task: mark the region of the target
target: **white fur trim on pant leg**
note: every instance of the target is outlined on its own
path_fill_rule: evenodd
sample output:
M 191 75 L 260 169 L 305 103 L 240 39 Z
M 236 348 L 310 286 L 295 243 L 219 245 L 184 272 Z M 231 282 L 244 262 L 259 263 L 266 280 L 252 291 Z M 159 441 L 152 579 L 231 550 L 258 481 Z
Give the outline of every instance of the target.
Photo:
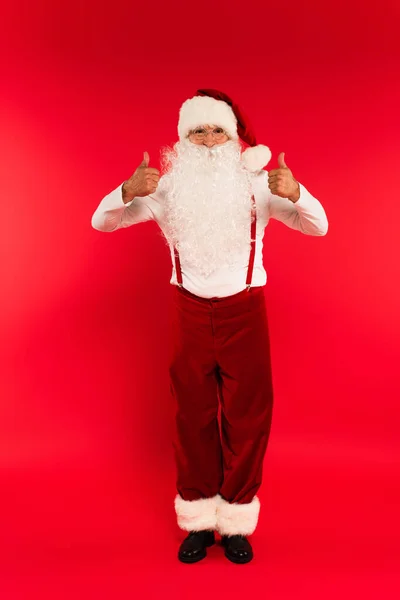
M 203 498 L 190 501 L 185 500 L 178 494 L 177 494 L 174 502 L 178 525 L 182 529 L 186 531 L 200 531 L 208 529 L 214 530 L 216 527 L 217 513 L 216 514 L 217 506 L 218 496 L 207 498 Z
M 249 535 L 253 533 L 257 525 L 260 508 L 260 501 L 256 495 L 250 503 L 229 503 L 221 497 L 217 507 L 217 531 L 222 535 Z

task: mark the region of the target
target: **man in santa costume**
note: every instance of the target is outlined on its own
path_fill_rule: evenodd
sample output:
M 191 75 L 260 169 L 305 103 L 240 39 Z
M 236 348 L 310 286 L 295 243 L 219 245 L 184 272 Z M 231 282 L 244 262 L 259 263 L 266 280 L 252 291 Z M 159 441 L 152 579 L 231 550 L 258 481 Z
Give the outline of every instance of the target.
M 206 548 L 215 543 L 215 531 L 220 534 L 226 557 L 234 563 L 248 563 L 254 555 L 248 537 L 255 531 L 261 505 L 257 493 L 261 484 L 263 462 L 270 432 L 273 398 L 269 335 L 263 287 L 267 280 L 262 253 L 264 230 L 271 217 L 307 235 L 322 236 L 328 232 L 328 221 L 321 203 L 296 179 L 284 160 L 284 152 L 278 155 L 278 168 L 267 172 L 264 168 L 272 157 L 269 148 L 258 144 L 244 112 L 227 95 L 217 90 L 202 89 L 181 105 L 178 126 L 179 141 L 171 148 L 166 147 L 161 150 L 162 173 L 150 166 L 148 152 L 134 174 L 101 201 L 92 218 L 92 226 L 99 231 L 110 232 L 152 219 L 157 222 L 170 251 L 173 269 L 170 282 L 173 286 L 172 337 L 170 371 L 171 393 L 176 402 L 176 431 L 174 437 L 174 452 L 177 470 L 175 508 L 178 526 L 187 533 L 179 548 L 178 557 L 183 562 L 196 562 L 206 556 Z

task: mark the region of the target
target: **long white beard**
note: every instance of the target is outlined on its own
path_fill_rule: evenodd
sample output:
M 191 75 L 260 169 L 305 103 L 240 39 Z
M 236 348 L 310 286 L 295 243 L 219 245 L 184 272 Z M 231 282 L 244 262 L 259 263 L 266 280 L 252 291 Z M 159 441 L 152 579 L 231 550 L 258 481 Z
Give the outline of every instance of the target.
M 177 248 L 182 262 L 199 270 L 202 275 L 207 276 L 222 265 L 232 269 L 240 262 L 247 264 L 250 248 L 251 198 L 252 194 L 249 174 L 241 162 L 241 142 L 230 140 L 223 144 L 208 148 L 204 145 L 196 145 L 186 139 L 176 143 L 172 149 L 168 147 L 162 149 L 161 155 L 168 191 L 165 201 L 164 210 L 165 236 L 168 242 Z

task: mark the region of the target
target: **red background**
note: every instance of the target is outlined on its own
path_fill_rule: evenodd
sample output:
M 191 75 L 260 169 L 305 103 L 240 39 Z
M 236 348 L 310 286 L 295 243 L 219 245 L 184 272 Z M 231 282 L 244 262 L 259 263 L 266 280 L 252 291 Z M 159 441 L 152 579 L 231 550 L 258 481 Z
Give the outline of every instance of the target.
M 194 5 L 173 3 L 89 2 L 6 2 L 0 40 L 2 60 L 1 161 L 1 378 L 0 437 L 2 549 L 0 591 L 3 599 L 40 597 L 113 598 L 203 597 L 262 594 L 270 598 L 397 597 L 399 475 L 399 201 L 399 5 L 397 0 L 263 3 L 208 2 Z M 260 497 L 262 504 L 259 525 L 252 538 L 256 559 L 244 568 L 227 562 L 220 548 L 211 548 L 208 559 L 190 567 L 177 562 L 176 553 L 184 534 L 177 528 L 173 506 L 175 476 L 172 448 L 173 405 L 169 393 L 167 362 L 170 258 L 154 222 L 107 234 L 92 230 L 90 219 L 102 197 L 131 174 L 148 150 L 152 166 L 159 167 L 159 148 L 177 140 L 178 107 L 200 87 L 219 87 L 241 104 L 252 119 L 259 142 L 271 147 L 273 169 L 280 150 L 294 174 L 323 204 L 330 222 L 327 237 L 308 237 L 271 220 L 265 235 L 266 297 L 270 322 L 275 392 L 274 418 Z

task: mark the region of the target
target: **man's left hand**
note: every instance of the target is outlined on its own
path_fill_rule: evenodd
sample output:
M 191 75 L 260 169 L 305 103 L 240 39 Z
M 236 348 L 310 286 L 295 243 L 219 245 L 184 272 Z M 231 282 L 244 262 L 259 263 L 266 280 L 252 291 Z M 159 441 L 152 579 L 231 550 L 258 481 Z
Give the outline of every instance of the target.
M 278 163 L 279 167 L 278 169 L 274 169 L 268 172 L 268 186 L 272 193 L 281 197 L 290 199 L 292 202 L 296 202 L 300 197 L 300 188 L 299 184 L 293 176 L 291 171 L 284 162 L 284 152 L 281 152 L 278 156 Z

